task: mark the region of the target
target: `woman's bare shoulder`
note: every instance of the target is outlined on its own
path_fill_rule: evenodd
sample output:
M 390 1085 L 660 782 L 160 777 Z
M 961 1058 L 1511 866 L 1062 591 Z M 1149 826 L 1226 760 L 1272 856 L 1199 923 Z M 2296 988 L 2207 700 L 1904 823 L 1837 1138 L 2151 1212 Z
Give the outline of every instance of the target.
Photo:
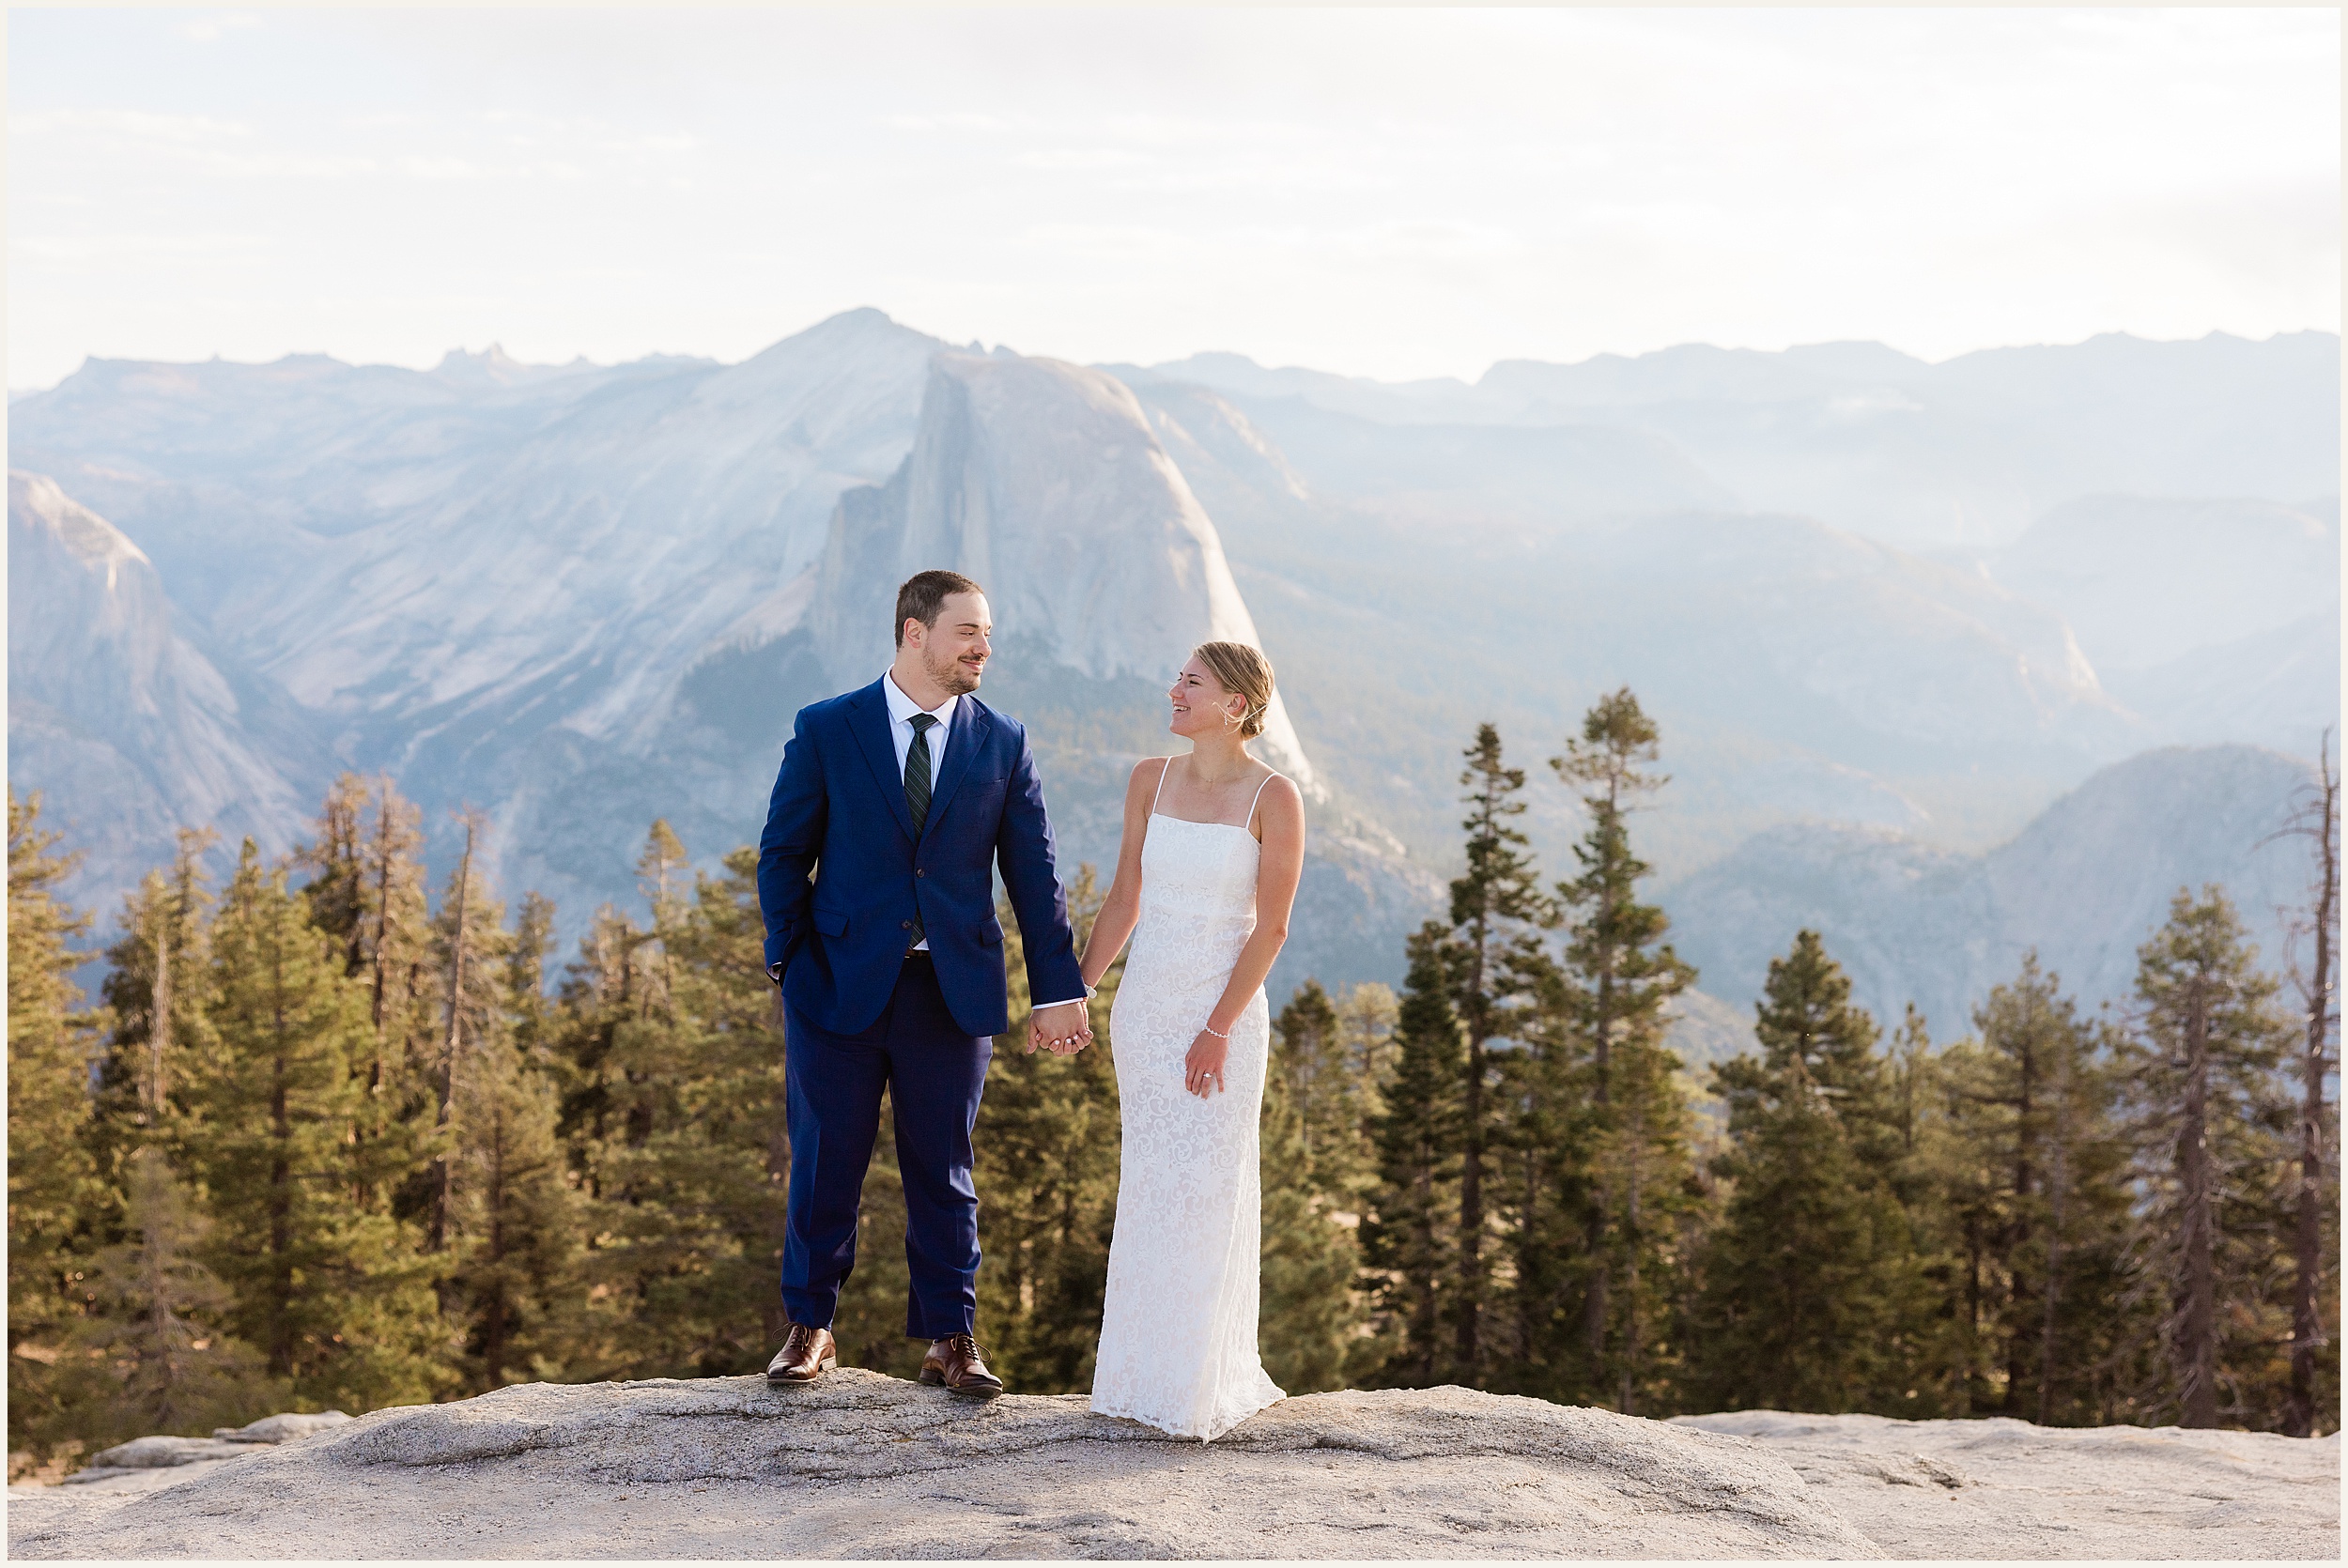
M 1267 766 L 1264 777 L 1259 786 L 1260 803 L 1268 804 L 1276 800 L 1302 809 L 1304 802 L 1301 788 L 1288 776 Z

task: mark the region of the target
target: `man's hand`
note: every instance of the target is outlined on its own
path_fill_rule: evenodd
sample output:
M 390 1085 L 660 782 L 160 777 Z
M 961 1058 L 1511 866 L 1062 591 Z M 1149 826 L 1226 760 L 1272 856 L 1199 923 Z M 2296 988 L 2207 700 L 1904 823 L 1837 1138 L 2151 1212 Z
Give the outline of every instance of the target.
M 1039 1043 L 1058 1054 L 1070 1054 L 1081 1050 L 1092 1038 L 1087 1007 L 1081 1002 L 1071 1002 L 1034 1011 L 1031 1015 L 1027 1050 L 1031 1054 Z

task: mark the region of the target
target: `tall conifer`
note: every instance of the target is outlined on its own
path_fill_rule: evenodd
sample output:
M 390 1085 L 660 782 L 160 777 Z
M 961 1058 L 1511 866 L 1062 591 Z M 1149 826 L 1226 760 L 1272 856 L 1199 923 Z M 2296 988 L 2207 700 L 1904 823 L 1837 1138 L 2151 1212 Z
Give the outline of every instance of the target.
M 1583 1243 L 1586 1277 L 1582 1325 L 1590 1387 L 1628 1414 L 1636 1405 L 1667 1288 L 1677 1233 L 1672 1213 L 1689 1200 L 1691 1174 L 1687 1110 L 1676 1078 L 1679 1061 L 1663 1044 L 1669 1001 L 1692 984 L 1696 974 L 1663 941 L 1669 924 L 1661 907 L 1639 901 L 1636 885 L 1651 869 L 1630 847 L 1629 816 L 1669 779 L 1644 770 L 1660 755 L 1660 733 L 1627 686 L 1599 699 L 1584 715 L 1582 731 L 1552 763 L 1563 780 L 1581 786 L 1591 826 L 1574 851 L 1582 873 L 1557 889 L 1568 913 L 1562 993 L 1570 1031 L 1559 1049 L 1577 1039 L 1588 1053 L 1585 1079 L 1595 1138 Z M 1533 1229 L 1549 1229 L 1537 1210 Z
M 2238 917 L 2222 889 L 2212 884 L 2198 899 L 2182 888 L 2172 901 L 2169 922 L 2139 950 L 2137 993 L 2142 1016 L 2126 1054 L 2131 1125 L 2151 1198 L 2145 1216 L 2146 1261 L 2167 1298 L 2168 1381 L 2162 1394 L 2184 1427 L 2213 1428 L 2222 1419 L 2267 1424 L 2263 1383 L 2283 1380 L 2273 1348 L 2287 1343 L 2287 1322 L 2269 1280 L 2281 1274 L 2276 1231 L 2291 1114 L 2274 1076 L 2294 1031 L 2275 1005 L 2277 982 L 2256 969 Z
M 1896 1411 L 1909 1408 L 1922 1290 L 1908 1222 L 1886 1173 L 1897 1138 L 1872 1019 L 1848 1002 L 1848 981 L 1813 931 L 1802 930 L 1787 957 L 1772 961 L 1755 1023 L 1761 1056 L 1742 1055 L 1716 1068 L 1715 1080 L 1729 1108 L 1730 1150 L 1713 1162 L 1731 1188 L 1722 1219 L 1706 1242 L 1688 1345 L 1690 1391 L 1698 1407 Z
M 86 1141 L 92 1115 L 88 1076 L 101 1021 L 81 1011 L 82 995 L 70 976 L 82 957 L 70 945 L 89 921 L 56 897 L 55 884 L 70 870 L 70 858 L 53 853 L 60 836 L 39 828 L 39 795 L 22 798 L 8 791 L 8 1408 L 11 1450 L 41 1454 L 71 1433 L 67 1420 L 70 1392 L 56 1365 L 60 1340 L 81 1314 L 93 1223 L 100 1219 L 105 1198 Z
M 1393 1353 L 1378 1380 L 1403 1386 L 1429 1386 L 1450 1376 L 1455 1341 L 1444 1332 L 1457 1276 L 1457 1187 L 1460 1159 L 1464 1041 L 1455 1002 L 1460 955 L 1444 925 L 1429 921 L 1409 941 L 1410 964 L 1394 1033 L 1395 1063 L 1373 1130 L 1377 1165 L 1372 1208 L 1361 1225 L 1361 1244 Z
M 75 1355 L 91 1360 L 96 1387 L 76 1416 L 77 1434 L 98 1447 L 154 1433 L 203 1436 L 218 1424 L 240 1425 L 278 1409 L 286 1384 L 264 1375 L 258 1355 L 225 1329 L 230 1292 L 199 1257 L 209 1224 L 160 1150 L 143 1146 L 126 1160 L 125 1239 L 98 1252 L 90 1269 L 93 1314 L 79 1321 L 70 1342 Z
M 2129 1204 L 2125 1150 L 2112 1118 L 2115 1086 L 2094 1023 L 2081 1018 L 2031 952 L 2013 981 L 1995 987 L 1973 1017 L 1977 1038 L 1950 1047 L 1935 1066 L 1946 1109 L 1943 1142 L 1929 1159 L 1941 1213 L 1941 1247 L 1954 1267 L 1944 1301 L 1958 1334 L 1947 1357 L 1951 1414 L 2000 1413 L 2042 1422 L 2083 1420 L 2097 1402 L 2085 1370 L 2109 1353 L 2109 1319 L 2124 1309 L 2115 1272 L 2122 1262 Z
M 2340 781 L 2325 735 L 2318 772 L 2286 831 L 2311 846 L 2308 904 L 2294 923 L 2293 936 L 2304 945 L 2289 964 L 2303 1023 L 2296 1050 L 2298 1120 L 2290 1222 L 2293 1242 L 2290 1383 L 2283 1429 L 2289 1436 L 2309 1437 L 2337 1423 L 2339 1405 L 2340 1237 L 2339 1110 L 2326 1092 L 2339 1068 L 2337 989 L 2340 923 Z
M 773 1349 L 778 1243 L 788 1150 L 781 1138 L 783 1051 L 770 987 L 762 975 L 753 850 L 728 855 L 723 878 L 687 878 L 685 848 L 663 822 L 649 831 L 638 875 L 654 920 L 648 930 L 608 910 L 599 915 L 565 990 L 556 1048 L 563 1074 L 562 1122 L 580 1143 L 576 1156 L 598 1242 L 587 1263 L 597 1304 L 579 1332 L 581 1363 L 629 1376 L 714 1376 L 757 1370 Z
M 533 893 L 527 897 L 512 930 L 481 945 L 481 976 L 497 981 L 494 1005 L 480 1007 L 469 1026 L 454 1102 L 449 1264 L 443 1313 L 456 1320 L 467 1386 L 483 1391 L 523 1377 L 560 1377 L 571 1372 L 580 1318 L 573 1298 L 585 1287 L 578 1270 L 584 1220 L 557 1132 L 558 1095 L 545 1062 L 548 1020 L 540 976 L 550 939 L 552 906 Z M 499 911 L 489 902 L 475 915 L 476 930 L 494 926 Z
M 96 1141 L 101 1166 L 116 1182 L 127 1179 L 116 1169 L 130 1151 L 143 1145 L 176 1150 L 187 1104 L 187 1067 L 209 1052 L 209 1021 L 206 1010 L 209 912 L 214 901 L 203 858 L 218 836 L 207 828 L 178 830 L 172 868 L 151 871 L 124 901 L 118 939 L 107 949 L 108 969 L 102 987 L 111 1028 L 98 1080 Z
M 1450 941 L 1456 951 L 1454 1006 L 1464 1045 L 1459 1126 L 1460 1164 L 1456 1276 L 1449 1302 L 1457 1376 L 1473 1386 L 1483 1386 L 1496 1347 L 1488 1343 L 1485 1318 L 1491 1303 L 1492 1198 L 1487 1188 L 1503 1104 L 1496 1092 L 1494 1042 L 1521 1032 L 1550 965 L 1537 933 L 1556 921 L 1555 906 L 1540 886 L 1526 836 L 1512 823 L 1527 807 L 1516 796 L 1524 785 L 1524 771 L 1506 766 L 1498 728 L 1486 722 L 1466 752 L 1466 871 L 1450 884 Z
M 1363 1368 L 1365 1305 L 1354 1288 L 1361 1260 L 1356 1228 L 1370 1175 L 1370 1153 L 1366 1135 L 1366 1099 L 1336 1007 L 1317 981 L 1307 979 L 1275 1021 L 1267 1081 L 1260 1153 L 1263 1180 L 1262 1307 L 1259 1335 L 1267 1372 L 1291 1394 L 1343 1387 Z
M 406 1227 L 352 1199 L 353 1185 L 379 1186 L 388 1174 L 353 1167 L 368 1154 L 348 1141 L 362 1089 L 349 1066 L 370 1044 L 363 994 L 344 974 L 339 951 L 312 925 L 282 869 L 267 869 L 248 838 L 213 927 L 208 1009 L 214 1028 L 209 1057 L 194 1068 L 193 1157 L 217 1222 L 206 1260 L 235 1294 L 230 1327 L 260 1353 L 269 1375 L 288 1380 L 295 1399 L 360 1409 L 430 1396 L 439 1380 L 440 1342 L 427 1266 L 417 1259 Z

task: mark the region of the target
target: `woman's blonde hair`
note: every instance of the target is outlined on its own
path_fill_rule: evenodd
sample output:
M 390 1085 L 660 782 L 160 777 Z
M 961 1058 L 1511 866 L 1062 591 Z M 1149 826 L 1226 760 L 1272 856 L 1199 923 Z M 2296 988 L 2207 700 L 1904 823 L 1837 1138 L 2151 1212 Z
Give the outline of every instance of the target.
M 1269 660 L 1257 648 L 1232 641 L 1213 641 L 1197 645 L 1193 652 L 1228 692 L 1241 696 L 1247 706 L 1238 729 L 1243 739 L 1259 736 L 1265 729 L 1265 716 L 1274 687 L 1274 674 Z

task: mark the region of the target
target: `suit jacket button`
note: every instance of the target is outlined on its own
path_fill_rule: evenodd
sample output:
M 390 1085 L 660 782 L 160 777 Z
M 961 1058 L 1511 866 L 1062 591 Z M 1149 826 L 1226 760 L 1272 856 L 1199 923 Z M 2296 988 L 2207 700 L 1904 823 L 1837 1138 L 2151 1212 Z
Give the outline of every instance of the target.
M 901 929 L 911 930 L 912 923 L 909 919 L 901 922 Z
M 925 869 L 917 869 L 917 878 L 920 878 L 925 877 Z

